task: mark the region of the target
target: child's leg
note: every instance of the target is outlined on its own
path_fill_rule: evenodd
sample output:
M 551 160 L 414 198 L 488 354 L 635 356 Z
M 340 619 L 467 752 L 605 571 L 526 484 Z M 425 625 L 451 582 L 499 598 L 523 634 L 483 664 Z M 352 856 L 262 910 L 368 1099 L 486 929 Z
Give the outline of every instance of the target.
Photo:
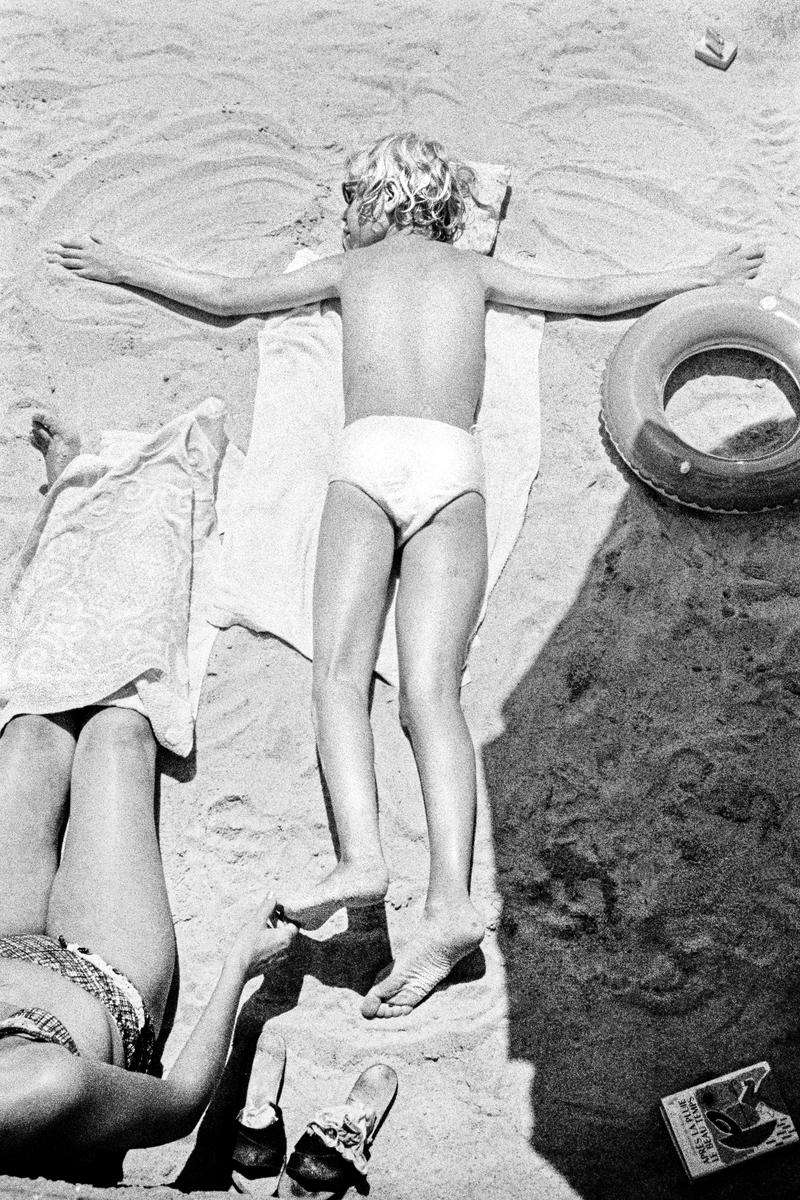
M 487 574 L 485 506 L 483 498 L 471 492 L 452 502 L 408 542 L 403 552 L 397 601 L 397 625 L 401 683 L 401 717 L 409 735 L 420 775 L 430 842 L 430 880 L 421 926 L 399 956 L 387 978 L 373 987 L 361 1008 L 365 1016 L 405 1015 L 449 974 L 456 962 L 480 944 L 485 929 L 469 898 L 476 806 L 475 752 L 460 703 L 461 678 L 466 651 L 481 609 Z
M 87 947 L 129 977 L 142 994 L 158 1029 L 174 970 L 174 932 L 155 827 L 154 808 L 156 744 L 147 718 L 132 710 L 110 707 L 98 709 L 86 722 L 79 736 L 73 766 L 69 824 L 61 863 L 53 885 L 47 920 L 47 932 Z
M 321 523 L 314 586 L 313 708 L 319 755 L 332 805 L 339 848 L 339 863 L 317 887 L 279 896 L 288 917 L 305 926 L 316 927 L 342 906 L 363 906 L 380 901 L 386 893 L 388 878 L 379 837 L 373 742 L 369 714 L 370 685 L 384 625 L 394 548 L 394 528 L 383 510 L 361 490 L 344 482 L 333 482 L 329 487 Z
M 57 714 L 52 716 L 20 715 L 11 720 L 0 738 L 0 860 L 3 865 L 3 897 L 0 906 L 0 934 L 39 933 L 44 931 L 50 890 L 56 870 L 59 840 L 64 819 L 75 743 L 71 714 Z

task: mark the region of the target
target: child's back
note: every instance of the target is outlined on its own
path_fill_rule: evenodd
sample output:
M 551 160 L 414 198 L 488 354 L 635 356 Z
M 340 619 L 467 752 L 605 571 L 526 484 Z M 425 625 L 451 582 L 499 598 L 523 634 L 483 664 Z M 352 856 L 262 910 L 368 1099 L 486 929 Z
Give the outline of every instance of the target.
M 346 422 L 372 415 L 401 415 L 431 418 L 467 429 L 472 425 L 483 388 L 485 292 L 471 253 L 406 232 L 345 256 L 340 286 L 343 326 L 343 361 Z

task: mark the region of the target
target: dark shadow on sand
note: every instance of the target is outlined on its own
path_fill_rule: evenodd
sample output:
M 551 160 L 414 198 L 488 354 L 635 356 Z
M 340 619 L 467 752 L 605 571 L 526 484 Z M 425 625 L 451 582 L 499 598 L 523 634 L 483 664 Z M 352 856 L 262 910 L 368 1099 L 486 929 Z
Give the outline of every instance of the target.
M 795 510 L 741 517 L 698 514 L 661 499 L 627 472 L 632 488 L 589 568 L 577 601 L 503 705 L 505 730 L 485 748 L 483 758 L 496 839 L 498 882 L 505 903 L 500 939 L 505 954 L 511 1017 L 511 1056 L 532 1064 L 533 1147 L 587 1200 L 674 1200 L 701 1194 L 716 1200 L 798 1200 L 800 1153 L 777 1151 L 692 1189 L 660 1123 L 657 1100 L 664 1095 L 764 1058 L 770 1062 L 794 1117 L 800 1115 L 800 535 Z

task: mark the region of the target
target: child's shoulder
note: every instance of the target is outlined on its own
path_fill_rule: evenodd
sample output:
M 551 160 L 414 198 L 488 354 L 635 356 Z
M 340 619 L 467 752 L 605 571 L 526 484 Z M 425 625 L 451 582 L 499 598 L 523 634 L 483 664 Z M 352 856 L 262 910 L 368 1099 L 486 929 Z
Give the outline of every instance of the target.
M 431 262 L 444 268 L 448 268 L 463 274 L 480 274 L 482 270 L 485 256 L 470 249 L 459 247 L 457 242 L 448 243 L 435 241 L 425 241 L 425 246 Z

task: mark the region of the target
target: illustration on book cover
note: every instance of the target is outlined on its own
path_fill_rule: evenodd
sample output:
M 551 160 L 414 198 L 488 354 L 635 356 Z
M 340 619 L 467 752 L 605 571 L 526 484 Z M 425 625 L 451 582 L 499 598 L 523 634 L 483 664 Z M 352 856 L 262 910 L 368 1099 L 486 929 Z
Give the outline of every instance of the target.
M 661 1102 L 662 1115 L 689 1174 L 692 1179 L 713 1172 L 798 1141 L 798 1136 L 767 1063 L 762 1062 L 663 1098 Z

